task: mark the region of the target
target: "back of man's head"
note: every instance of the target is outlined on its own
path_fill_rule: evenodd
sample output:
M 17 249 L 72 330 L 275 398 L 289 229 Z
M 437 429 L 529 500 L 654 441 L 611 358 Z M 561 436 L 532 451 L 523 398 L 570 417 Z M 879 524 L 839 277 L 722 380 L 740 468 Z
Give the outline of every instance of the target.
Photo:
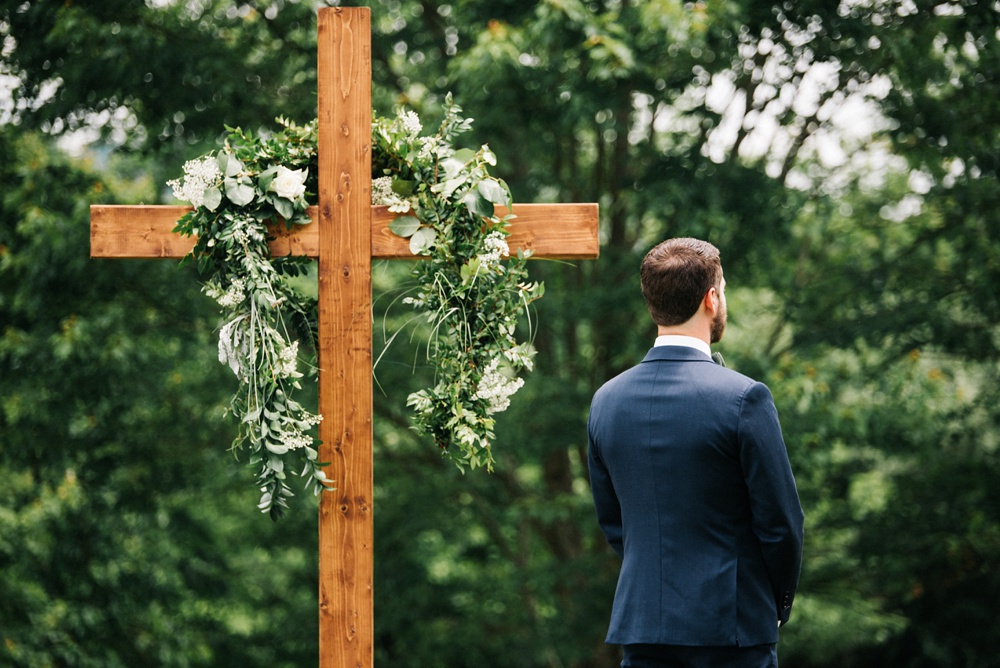
M 722 275 L 721 263 L 719 250 L 708 242 L 692 238 L 674 238 L 662 242 L 647 253 L 640 268 L 641 287 L 654 323 L 661 326 L 675 326 L 685 323 L 697 312 L 702 299 L 711 287 L 720 287 Z

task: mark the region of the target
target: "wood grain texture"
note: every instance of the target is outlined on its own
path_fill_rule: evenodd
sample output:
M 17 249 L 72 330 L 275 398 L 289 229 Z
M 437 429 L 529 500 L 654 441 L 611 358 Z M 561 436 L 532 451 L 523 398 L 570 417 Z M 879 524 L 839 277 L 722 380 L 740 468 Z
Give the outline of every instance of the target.
M 319 382 L 321 461 L 331 462 L 326 472 L 338 489 L 320 496 L 319 525 L 319 665 L 323 668 L 370 668 L 373 663 L 373 525 L 371 256 L 371 73 L 370 10 L 366 8 L 320 8 L 318 18 L 318 135 L 319 173 L 318 197 L 319 365 L 321 370 Z
M 172 232 L 176 222 L 191 208 L 179 206 L 156 206 L 96 205 L 91 207 L 91 258 L 180 258 L 187 254 L 194 244 L 194 240 Z M 517 216 L 511 223 L 508 242 L 512 251 L 532 250 L 535 258 L 564 259 L 595 259 L 599 254 L 598 221 L 598 204 L 516 204 L 513 209 Z M 371 252 L 374 259 L 415 259 L 409 250 L 408 241 L 390 232 L 389 225 L 396 216 L 383 206 L 371 207 Z M 292 254 L 319 258 L 319 230 L 317 225 L 310 224 L 289 230 L 281 226 L 272 227 L 271 251 L 277 256 Z M 318 207 L 313 206 L 307 210 L 314 223 L 319 219 Z M 500 207 L 498 214 L 503 216 L 507 211 Z

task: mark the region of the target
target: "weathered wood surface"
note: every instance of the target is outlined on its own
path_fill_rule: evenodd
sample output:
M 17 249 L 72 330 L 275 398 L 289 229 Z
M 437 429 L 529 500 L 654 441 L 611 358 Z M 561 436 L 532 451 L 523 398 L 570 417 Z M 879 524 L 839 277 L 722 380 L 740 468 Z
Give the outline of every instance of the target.
M 91 256 L 97 258 L 181 258 L 191 250 L 195 240 L 171 232 L 177 221 L 191 207 L 177 206 L 160 206 L 96 205 L 91 207 Z M 517 216 L 511 223 L 508 242 L 512 252 L 519 250 L 533 250 L 535 258 L 566 259 L 593 259 L 599 255 L 598 204 L 515 204 L 513 210 Z M 389 225 L 396 216 L 383 206 L 371 207 L 371 231 L 372 257 L 378 259 L 413 259 L 407 240 L 397 236 L 389 230 Z M 319 258 L 319 231 L 317 225 L 311 224 L 288 230 L 280 225 L 271 229 L 275 238 L 270 246 L 275 255 L 301 255 Z M 310 207 L 308 212 L 314 223 L 318 220 L 318 207 Z M 500 207 L 498 215 L 505 215 L 508 211 Z

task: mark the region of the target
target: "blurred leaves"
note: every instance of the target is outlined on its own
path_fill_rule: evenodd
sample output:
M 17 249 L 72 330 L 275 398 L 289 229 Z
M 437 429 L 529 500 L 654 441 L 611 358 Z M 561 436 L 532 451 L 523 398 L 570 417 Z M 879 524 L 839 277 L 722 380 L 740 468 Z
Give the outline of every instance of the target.
M 783 666 L 994 666 L 1000 586 L 999 381 L 998 78 L 1000 13 L 989 3 L 718 3 L 461 0 L 452 3 L 372 2 L 374 104 L 383 114 L 402 101 L 431 123 L 449 90 L 475 120 L 472 145 L 488 143 L 517 201 L 599 201 L 603 244 L 598 262 L 532 262 L 532 280 L 545 280 L 547 295 L 537 306 L 536 371 L 496 425 L 498 461 L 493 476 L 462 477 L 406 430 L 405 395 L 428 380 L 419 338 L 397 337 L 376 369 L 376 658 L 381 666 L 607 666 L 618 659 L 602 642 L 619 563 L 596 532 L 583 463 L 588 398 L 601 382 L 640 359 L 653 337 L 635 277 L 643 252 L 665 236 L 700 235 L 721 247 L 730 296 L 730 326 L 721 347 L 731 367 L 768 382 L 778 404 L 808 523 L 803 586 L 780 649 Z M 315 113 L 314 20 L 309 2 L 193 3 L 24 3 L 0 10 L 4 73 L 23 81 L 3 117 L 3 213 L 0 244 L 0 475 L 0 657 L 12 664 L 300 665 L 315 662 L 314 531 L 289 523 L 279 550 L 271 528 L 233 514 L 235 484 L 205 476 L 230 435 L 218 416 L 224 395 L 212 359 L 210 308 L 174 267 L 152 262 L 105 262 L 86 259 L 86 205 L 93 201 L 156 201 L 164 169 L 209 148 L 221 123 L 255 129 L 280 114 L 303 120 Z M 92 154 L 93 170 L 58 159 L 34 127 L 58 136 L 86 123 L 102 124 L 110 142 Z M 409 267 L 376 265 L 376 322 L 394 332 Z M 266 631 L 276 626 L 297 631 L 278 648 Z M 49 98 L 44 83 L 61 81 Z

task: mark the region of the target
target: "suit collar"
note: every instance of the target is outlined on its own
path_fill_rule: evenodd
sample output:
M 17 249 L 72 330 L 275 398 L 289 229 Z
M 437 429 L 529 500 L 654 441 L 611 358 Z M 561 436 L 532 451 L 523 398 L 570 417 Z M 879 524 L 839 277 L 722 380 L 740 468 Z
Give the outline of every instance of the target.
M 703 340 L 694 337 L 683 335 L 661 335 L 656 338 L 654 346 L 687 346 L 703 352 L 707 355 L 711 357 L 711 350 L 708 343 Z
M 666 346 L 654 346 L 646 355 L 642 362 L 665 361 L 684 361 L 705 362 L 712 363 L 712 359 L 703 352 L 694 348 L 686 346 L 676 346 L 666 345 Z

